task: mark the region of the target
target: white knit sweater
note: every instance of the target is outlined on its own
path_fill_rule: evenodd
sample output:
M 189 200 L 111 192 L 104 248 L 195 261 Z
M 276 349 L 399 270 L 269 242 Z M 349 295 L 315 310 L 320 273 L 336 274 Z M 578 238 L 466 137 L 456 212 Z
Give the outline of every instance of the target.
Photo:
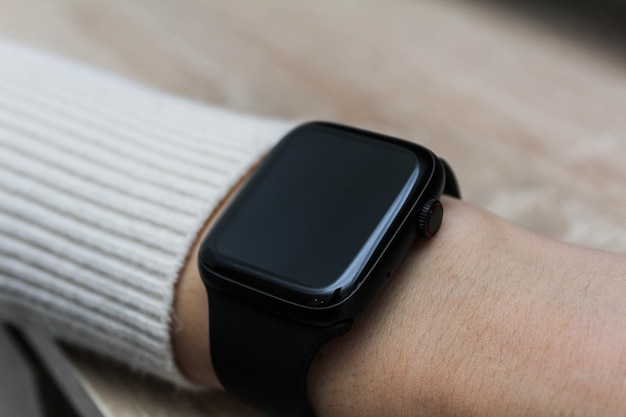
M 186 382 L 174 364 L 170 335 L 175 282 L 191 246 L 207 218 L 227 192 L 263 153 L 292 126 L 284 123 L 240 115 L 176 98 L 82 65 L 57 58 L 0 40 L 0 319 L 42 325 L 54 336 L 124 362 L 136 369 L 182 384 Z

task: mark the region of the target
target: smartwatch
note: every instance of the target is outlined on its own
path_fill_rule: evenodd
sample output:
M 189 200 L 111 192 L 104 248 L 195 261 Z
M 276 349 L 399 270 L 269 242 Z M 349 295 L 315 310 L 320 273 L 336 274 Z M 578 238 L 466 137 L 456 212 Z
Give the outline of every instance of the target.
M 314 415 L 307 396 L 307 374 L 314 355 L 325 342 L 345 333 L 381 290 L 418 236 L 429 238 L 437 232 L 443 216 L 443 207 L 439 200 L 442 193 L 461 198 L 454 174 L 446 163 L 424 147 L 395 138 L 350 127 L 322 122 L 312 122 L 298 126 L 284 137 L 267 156 L 232 200 L 202 243 L 198 256 L 199 271 L 208 293 L 211 359 L 218 378 L 228 392 L 271 416 L 310 417 Z

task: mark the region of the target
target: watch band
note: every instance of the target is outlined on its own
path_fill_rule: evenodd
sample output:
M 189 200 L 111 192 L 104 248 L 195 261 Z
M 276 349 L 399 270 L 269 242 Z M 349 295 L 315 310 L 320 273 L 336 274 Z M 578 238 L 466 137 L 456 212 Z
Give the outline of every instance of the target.
M 312 359 L 322 345 L 331 339 L 347 332 L 350 328 L 352 322 L 343 322 L 327 327 L 310 326 L 288 320 L 240 302 L 216 291 L 209 291 L 210 348 L 213 358 L 220 358 L 212 363 L 216 374 L 227 392 L 272 416 L 297 417 L 314 417 L 308 400 L 306 379 Z
M 445 174 L 445 183 L 443 193 L 444 194 L 457 198 L 457 199 L 461 199 L 460 188 L 454 172 L 448 163 L 444 159 L 440 158 L 439 160 L 442 164 Z

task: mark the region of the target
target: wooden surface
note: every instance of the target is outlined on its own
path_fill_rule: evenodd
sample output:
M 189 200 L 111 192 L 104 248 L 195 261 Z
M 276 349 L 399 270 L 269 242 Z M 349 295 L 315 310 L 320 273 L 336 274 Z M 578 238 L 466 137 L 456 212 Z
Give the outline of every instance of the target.
M 441 0 L 297 2 L 285 0 L 248 1 L 154 0 L 123 1 L 37 0 L 0 0 L 0 34 L 76 58 L 182 96 L 264 116 L 301 119 L 328 119 L 361 126 L 421 142 L 446 158 L 457 172 L 466 199 L 539 232 L 582 245 L 626 253 L 626 64 L 623 39 L 580 36 L 587 33 L 518 11 L 519 7 L 494 7 L 495 2 Z M 178 393 L 85 354 L 70 353 L 77 371 L 108 416 L 214 416 L 251 415 L 247 410 L 223 394 L 194 395 Z

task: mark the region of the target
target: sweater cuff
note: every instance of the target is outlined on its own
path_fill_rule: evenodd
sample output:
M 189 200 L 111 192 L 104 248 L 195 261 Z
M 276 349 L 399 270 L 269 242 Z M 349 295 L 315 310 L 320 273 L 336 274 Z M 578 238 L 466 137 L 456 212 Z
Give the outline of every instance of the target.
M 171 340 L 172 315 L 175 284 L 187 256 L 204 223 L 233 186 L 292 125 L 286 123 L 236 114 L 166 95 L 112 75 L 0 40 L 0 237 L 0 313 L 7 319 L 38 324 L 60 339 L 108 356 L 139 370 L 187 386 L 174 361 Z

